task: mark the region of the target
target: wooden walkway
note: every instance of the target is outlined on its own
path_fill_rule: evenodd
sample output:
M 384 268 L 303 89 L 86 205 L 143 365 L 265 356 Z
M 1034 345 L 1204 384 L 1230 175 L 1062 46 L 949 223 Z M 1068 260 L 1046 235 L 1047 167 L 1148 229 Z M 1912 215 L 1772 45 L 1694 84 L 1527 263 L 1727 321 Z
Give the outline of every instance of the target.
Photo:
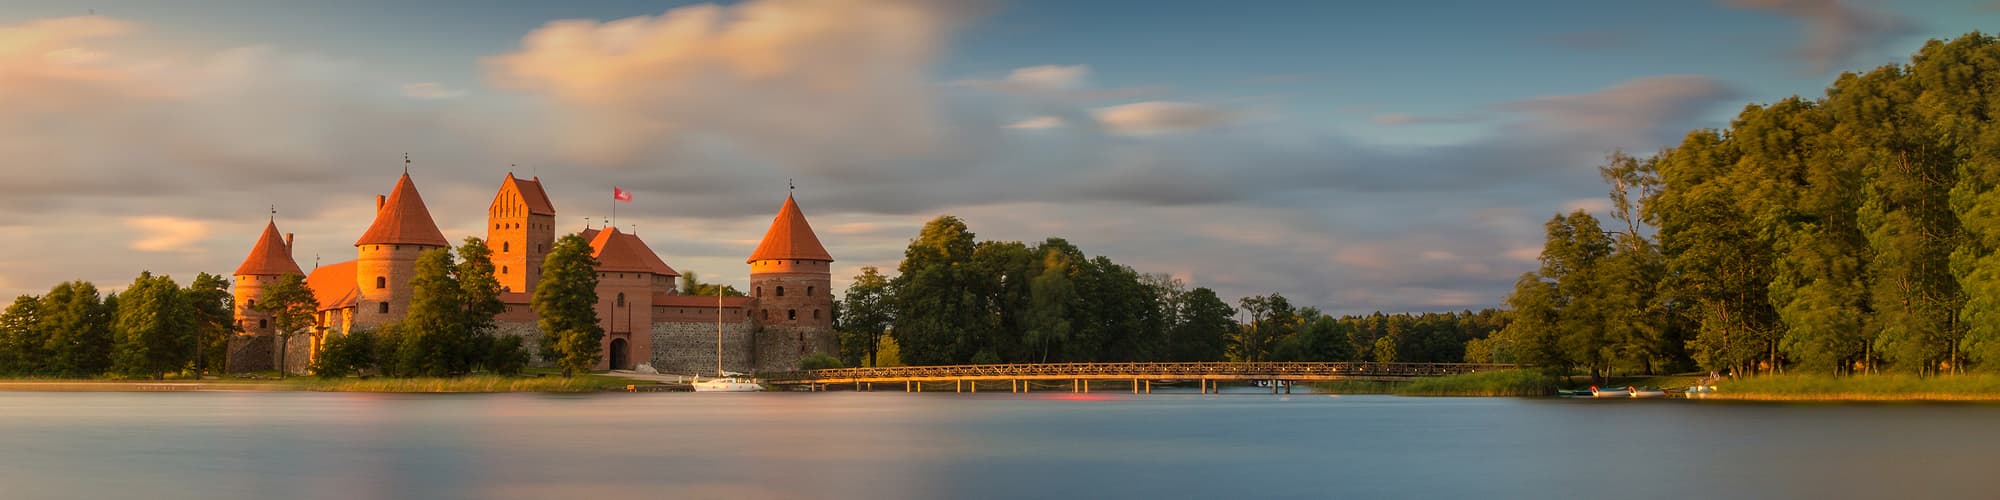
M 1068 381 L 1075 392 L 1088 392 L 1089 380 L 1130 380 L 1134 392 L 1149 392 L 1152 382 L 1199 381 L 1204 392 L 1209 392 L 1225 381 L 1268 381 L 1274 391 L 1293 382 L 1352 380 L 1406 380 L 1514 368 L 1508 364 L 1326 362 L 1143 362 L 1138 363 L 1064 363 L 922 366 L 879 368 L 851 368 L 774 373 L 760 377 L 764 383 L 775 386 L 802 386 L 810 390 L 818 390 L 832 386 L 850 386 L 864 390 L 876 383 L 903 383 L 907 391 L 921 391 L 923 382 L 954 382 L 960 392 L 970 383 L 976 393 L 979 381 L 1009 381 L 1014 392 L 1024 392 L 1031 381 Z

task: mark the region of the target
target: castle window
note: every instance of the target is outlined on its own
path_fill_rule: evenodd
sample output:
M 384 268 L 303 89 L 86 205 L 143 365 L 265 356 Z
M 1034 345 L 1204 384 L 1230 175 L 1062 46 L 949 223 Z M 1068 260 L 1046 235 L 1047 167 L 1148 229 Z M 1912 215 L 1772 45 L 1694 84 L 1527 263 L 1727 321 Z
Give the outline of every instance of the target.
M 254 309 L 256 307 L 256 303 L 255 299 L 249 299 L 248 302 L 247 307 L 250 308 Z
M 775 291 L 776 296 L 781 297 L 785 296 L 784 287 L 778 286 Z
M 389 303 L 383 302 L 378 304 L 378 312 L 385 314 L 389 312 Z
M 509 267 L 504 265 L 501 269 L 501 274 L 508 274 L 509 272 Z
M 495 223 L 495 229 L 501 229 L 503 225 Z
M 268 326 L 267 319 L 259 319 L 258 322 L 259 325 L 258 328 L 267 328 Z
M 813 319 L 817 320 L 820 316 L 820 310 L 816 309 L 814 310 L 813 311 Z
M 807 292 L 806 296 L 810 297 L 814 295 L 814 293 L 815 287 L 811 286 L 809 286 L 807 290 Z
M 378 276 L 376 280 L 376 288 L 381 289 L 386 288 L 386 277 Z
M 758 298 L 762 296 L 762 291 L 761 286 L 757 286 L 759 287 L 755 287 L 755 294 Z
M 763 311 L 763 319 L 768 320 L 770 319 L 770 310 L 766 309 L 764 310 Z
M 787 320 L 796 320 L 797 318 L 796 310 L 787 310 Z
M 621 292 L 616 297 L 616 305 L 619 307 L 625 307 L 625 294 Z
M 506 252 L 510 252 L 511 250 L 511 246 L 510 242 L 503 242 L 503 253 Z

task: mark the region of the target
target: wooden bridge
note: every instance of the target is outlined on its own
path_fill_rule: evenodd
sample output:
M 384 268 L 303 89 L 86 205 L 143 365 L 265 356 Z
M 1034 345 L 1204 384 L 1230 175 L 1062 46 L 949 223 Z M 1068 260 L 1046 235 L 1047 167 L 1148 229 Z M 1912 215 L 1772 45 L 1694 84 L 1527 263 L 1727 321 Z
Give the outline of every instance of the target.
M 1026 392 L 1033 381 L 1067 383 L 1072 392 L 1089 392 L 1090 381 L 1129 381 L 1134 393 L 1149 393 L 1153 382 L 1198 382 L 1203 393 L 1216 392 L 1224 381 L 1267 381 L 1275 393 L 1282 386 L 1289 393 L 1289 382 L 1352 380 L 1406 380 L 1514 368 L 1509 364 L 1327 362 L 1139 362 L 1135 363 L 1067 363 L 916 366 L 877 368 L 847 368 L 776 373 L 760 377 L 765 384 L 814 390 L 851 386 L 857 390 L 872 390 L 874 383 L 902 383 L 907 392 L 922 392 L 925 382 L 952 382 L 957 392 L 977 392 L 980 382 L 1008 381 L 1012 392 Z

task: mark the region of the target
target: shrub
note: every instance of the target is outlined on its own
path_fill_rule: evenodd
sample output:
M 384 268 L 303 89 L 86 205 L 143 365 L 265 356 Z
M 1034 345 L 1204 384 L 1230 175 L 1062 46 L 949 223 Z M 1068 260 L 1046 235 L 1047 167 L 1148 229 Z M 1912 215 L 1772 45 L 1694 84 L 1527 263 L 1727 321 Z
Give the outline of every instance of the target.
M 843 364 L 837 358 L 824 354 L 815 354 L 801 360 L 799 370 L 814 370 L 844 368 Z
M 322 347 L 322 351 L 312 370 L 322 378 L 339 378 L 360 373 L 361 371 L 375 367 L 377 360 L 376 336 L 372 331 L 364 329 L 356 329 L 344 335 L 330 335 Z

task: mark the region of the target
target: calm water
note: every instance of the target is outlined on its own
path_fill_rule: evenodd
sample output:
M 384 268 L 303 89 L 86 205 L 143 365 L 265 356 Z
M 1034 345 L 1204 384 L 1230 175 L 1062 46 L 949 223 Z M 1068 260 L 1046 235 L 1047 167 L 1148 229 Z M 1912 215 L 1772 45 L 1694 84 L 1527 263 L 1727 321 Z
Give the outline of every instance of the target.
M 1891 498 L 2000 496 L 1993 470 L 2000 457 L 2000 405 L 1770 405 L 1675 401 L 1604 401 L 1249 394 L 1235 395 L 911 394 L 897 393 L 502 395 L 0 393 L 0 498 L 348 499 L 353 498 L 1472 498 Z

